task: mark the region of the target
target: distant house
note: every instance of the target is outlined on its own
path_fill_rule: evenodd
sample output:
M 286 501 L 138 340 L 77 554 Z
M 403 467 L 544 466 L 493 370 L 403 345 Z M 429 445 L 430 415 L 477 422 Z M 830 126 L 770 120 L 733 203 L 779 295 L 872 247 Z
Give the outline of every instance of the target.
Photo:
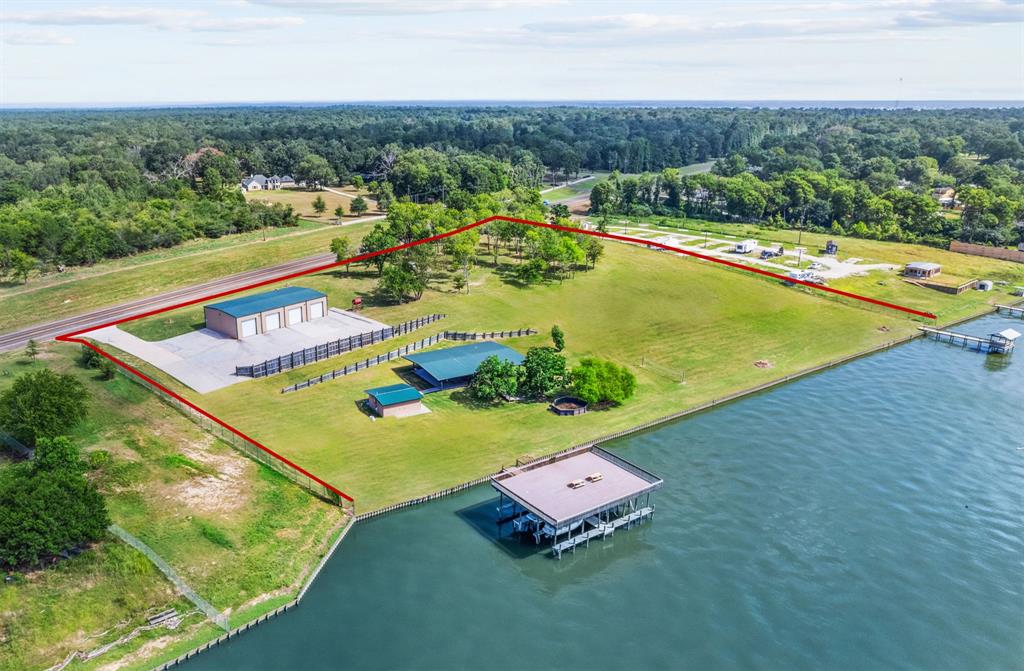
M 955 198 L 955 190 L 951 187 L 940 187 L 932 190 L 932 197 L 943 207 L 948 209 L 953 207 L 959 203 Z
M 256 174 L 242 180 L 241 187 L 244 191 L 251 191 L 268 190 L 268 178 L 261 174 Z
M 930 278 L 941 273 L 941 265 L 933 262 L 913 262 L 906 265 L 904 272 L 904 276 L 919 278 Z
M 261 174 L 256 174 L 242 180 L 241 187 L 244 191 L 275 190 L 286 187 L 292 187 L 297 185 L 292 177 L 287 175 L 283 177 L 275 175 L 268 177 Z

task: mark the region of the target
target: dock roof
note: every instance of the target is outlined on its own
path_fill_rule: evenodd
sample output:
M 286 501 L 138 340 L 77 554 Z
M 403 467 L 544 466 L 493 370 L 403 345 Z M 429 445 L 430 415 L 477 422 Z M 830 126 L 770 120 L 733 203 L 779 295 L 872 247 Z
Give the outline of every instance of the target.
M 243 317 L 324 297 L 327 295 L 312 289 L 301 287 L 285 287 L 279 289 L 242 297 L 207 305 L 205 307 L 217 310 L 235 318 Z
M 422 399 L 422 393 L 408 384 L 400 383 L 391 385 L 373 388 L 365 390 L 366 394 L 374 398 L 379 402 L 381 406 L 389 406 L 416 400 Z
M 1021 333 L 1011 328 L 1009 328 L 992 335 L 995 335 L 1001 337 L 1009 341 L 1013 341 L 1021 337 Z
M 596 447 L 568 454 L 504 471 L 491 478 L 492 486 L 548 523 L 558 527 L 577 521 L 611 508 L 635 497 L 658 489 L 663 483 L 662 479 L 622 458 Z M 573 480 L 584 480 L 585 484 L 577 489 L 567 486 Z M 586 481 L 587 476 L 599 472 L 602 477 L 596 481 Z
M 517 365 L 523 363 L 524 357 L 519 352 L 493 341 L 484 341 L 453 347 L 408 355 L 403 357 L 426 371 L 431 377 L 440 382 L 472 376 L 484 360 L 490 356 L 496 356 L 500 359 Z

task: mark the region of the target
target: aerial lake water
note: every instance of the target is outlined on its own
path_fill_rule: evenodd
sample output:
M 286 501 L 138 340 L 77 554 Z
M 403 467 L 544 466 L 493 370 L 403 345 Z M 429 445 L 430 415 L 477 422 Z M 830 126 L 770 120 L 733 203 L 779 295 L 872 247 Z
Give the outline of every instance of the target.
M 494 495 L 487 486 L 358 525 L 352 530 L 299 607 L 187 662 L 187 669 L 527 669 L 538 668 L 635 669 L 1021 669 L 1024 657 L 1024 350 L 1003 358 L 920 340 L 607 446 L 665 479 L 654 520 L 556 560 L 533 547 L 494 539 Z M 1022 322 L 992 315 L 957 328 L 982 335 Z

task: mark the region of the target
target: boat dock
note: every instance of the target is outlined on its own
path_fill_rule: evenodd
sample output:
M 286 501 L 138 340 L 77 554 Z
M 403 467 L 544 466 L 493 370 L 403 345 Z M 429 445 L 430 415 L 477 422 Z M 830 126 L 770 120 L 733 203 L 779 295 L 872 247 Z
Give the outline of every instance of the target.
M 998 333 L 991 334 L 987 337 L 973 336 L 929 327 L 921 326 L 920 330 L 924 332 L 926 336 L 941 342 L 947 342 L 954 345 L 959 345 L 963 348 L 991 354 L 1008 354 L 1013 351 L 1016 339 L 1020 337 L 1020 333 L 1012 329 L 1006 329 Z
M 1008 316 L 1024 319 L 1024 306 L 1018 306 L 996 305 L 996 313 Z
M 574 553 L 577 546 L 584 544 L 588 545 L 591 539 L 608 537 L 614 533 L 616 529 L 623 527 L 627 528 L 653 517 L 655 507 L 650 504 L 616 518 L 609 522 L 604 522 L 596 517 L 589 518 L 584 522 L 591 527 L 584 532 L 552 546 L 553 556 L 560 557 L 562 553 L 571 549 Z
M 522 540 L 530 540 L 539 545 L 550 543 L 552 555 L 559 559 L 564 551 L 573 550 L 591 540 L 611 536 L 618 529 L 629 528 L 653 517 L 655 508 L 650 497 L 664 482 L 657 476 L 613 454 L 594 446 L 505 470 L 491 478 L 491 484 L 500 496 L 497 510 L 499 537 L 505 524 L 511 523 L 511 532 Z

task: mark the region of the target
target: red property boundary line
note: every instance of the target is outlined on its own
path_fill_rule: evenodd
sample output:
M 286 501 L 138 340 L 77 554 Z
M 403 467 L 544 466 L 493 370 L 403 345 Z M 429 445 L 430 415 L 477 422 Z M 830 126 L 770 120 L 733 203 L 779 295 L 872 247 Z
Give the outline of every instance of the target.
M 101 324 L 59 335 L 54 339 L 61 342 L 76 343 L 83 345 L 203 416 L 350 503 L 355 502 L 352 497 L 195 404 L 128 364 L 81 337 L 90 332 L 193 305 L 213 299 L 366 260 L 381 255 L 454 236 L 494 221 L 504 221 L 566 232 L 589 235 L 606 239 L 643 245 L 676 253 L 791 283 L 921 317 L 936 319 L 934 314 L 841 290 L 787 277 L 770 271 L 644 239 L 498 215 L 494 215 L 450 231 L 378 251 L 359 255 L 343 260 L 253 283 Z

